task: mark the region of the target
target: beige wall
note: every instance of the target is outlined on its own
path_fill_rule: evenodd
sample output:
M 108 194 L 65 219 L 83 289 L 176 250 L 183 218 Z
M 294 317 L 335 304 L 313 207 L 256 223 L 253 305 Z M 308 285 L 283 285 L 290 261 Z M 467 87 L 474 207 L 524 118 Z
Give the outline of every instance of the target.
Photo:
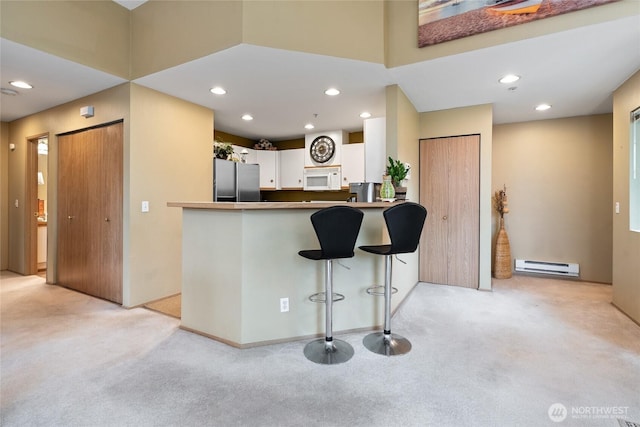
M 128 83 L 10 123 L 8 140 L 18 146 L 9 159 L 9 200 L 19 199 L 20 208 L 9 209 L 9 269 L 23 274 L 25 270 L 24 244 L 25 192 L 26 137 L 49 132 L 49 162 L 48 209 L 49 217 L 47 282 L 56 282 L 57 208 L 57 139 L 55 135 L 124 118 L 123 267 L 123 305 L 132 306 L 180 292 L 181 274 L 181 221 L 180 210 L 166 208 L 166 202 L 172 200 L 210 200 L 212 189 L 211 174 L 213 111 L 136 85 Z M 85 105 L 94 105 L 95 117 L 86 119 L 79 115 L 79 108 Z M 139 211 L 142 199 L 150 202 L 150 212 L 144 214 Z
M 488 32 L 423 48 L 418 48 L 417 39 L 417 27 L 418 21 L 417 2 L 404 0 L 386 0 L 386 9 L 387 36 L 386 43 L 386 67 L 394 67 L 493 46 L 543 35 L 629 16 L 638 15 L 638 0 L 625 0 L 532 22 L 526 24 Z
M 637 0 L 626 0 L 509 28 L 489 32 L 421 49 L 417 47 L 417 2 L 405 0 L 328 1 L 316 0 L 259 1 L 255 0 L 222 0 L 210 1 L 152 0 L 130 11 L 112 1 L 98 1 L 2 0 L 0 4 L 0 35 L 5 38 L 121 77 L 134 79 L 243 43 L 335 56 L 385 64 L 389 67 L 394 67 L 596 23 L 637 14 Z
M 369 0 L 365 1 L 353 0 L 330 1 L 320 0 L 301 1 L 297 0 L 271 0 L 267 1 L 243 1 L 243 42 L 251 44 L 359 60 L 378 63 L 384 63 L 384 0 Z
M 9 263 L 8 228 L 9 223 L 8 218 L 9 203 L 8 194 L 9 182 L 8 165 L 8 161 L 10 153 L 9 148 L 9 127 L 7 122 L 0 122 L 0 270 L 4 270 L 8 268 Z
M 518 27 L 496 31 L 423 49 L 417 49 L 416 30 L 417 17 L 416 2 L 403 0 L 326 2 L 320 1 L 222 1 L 202 2 L 153 0 L 130 12 L 111 1 L 38 1 L 28 2 L 3 0 L 0 4 L 0 36 L 122 77 L 135 78 L 215 52 L 242 42 L 376 62 L 396 66 L 597 22 L 637 14 L 637 1 L 626 0 Z M 125 85 L 10 123 L 8 137 L 19 148 L 7 157 L 9 164 L 2 172 L 10 184 L 2 199 L 11 225 L 2 238 L 3 245 L 10 241 L 10 253 L 3 251 L 0 260 L 16 271 L 24 271 L 22 236 L 24 230 L 22 204 L 16 209 L 8 207 L 8 201 L 24 198 L 25 137 L 49 131 L 52 137 L 50 162 L 55 162 L 56 151 L 54 134 L 125 116 L 125 305 L 133 305 L 174 292 L 176 271 L 169 267 L 168 280 L 161 279 L 157 264 L 176 255 L 166 249 L 153 248 L 148 256 L 143 253 L 158 237 L 149 230 L 172 233 L 167 226 L 176 220 L 170 212 L 159 214 L 152 209 L 170 199 L 209 198 L 211 182 L 191 188 L 192 182 L 209 173 L 210 165 L 200 164 L 211 157 L 200 144 L 210 144 L 213 114 L 133 85 Z M 387 87 L 388 129 L 388 151 L 408 160 L 417 156 L 411 139 L 474 133 L 481 134 L 481 217 L 480 288 L 490 289 L 491 242 L 495 224 L 492 218 L 491 195 L 500 182 L 492 182 L 492 113 L 489 105 L 417 114 L 400 89 Z M 184 177 L 167 175 L 159 171 L 169 160 L 188 152 L 194 153 L 184 164 L 198 164 L 203 168 L 176 166 Z M 77 113 L 79 106 L 93 104 L 97 113 L 93 119 L 82 119 Z M 152 211 L 144 217 L 139 212 L 140 200 L 151 200 Z M 55 233 L 49 240 L 51 266 L 55 266 L 55 242 Z M 176 236 L 162 236 L 157 246 L 173 242 Z M 409 197 L 416 199 L 417 186 L 409 183 Z M 129 109 L 135 118 L 129 140 Z M 55 213 L 55 200 L 50 200 L 49 213 Z M 412 135 L 414 125 L 419 127 L 416 138 Z M 180 122 L 174 118 L 188 112 Z M 328 20 L 330 32 L 317 30 L 326 28 Z M 51 163 L 50 175 L 57 172 Z M 629 97 L 627 89 L 619 97 Z M 330 9 L 337 17 L 328 17 Z M 413 172 L 418 172 L 416 159 Z
M 44 0 L 25 1 L 1 0 L 0 5 L 0 35 L 4 38 L 123 78 L 129 78 L 130 38 L 130 15 L 128 10 L 112 1 L 50 1 Z
M 507 185 L 510 213 L 505 216 L 505 227 L 509 236 L 512 258 L 580 263 L 580 279 L 588 281 L 611 283 L 612 226 L 611 215 L 612 185 L 612 152 L 611 148 L 612 120 L 611 114 L 550 120 L 544 120 L 495 126 L 493 132 L 493 191 Z M 492 223 L 494 238 L 499 216 L 493 211 L 494 219 Z
M 262 1 L 245 0 L 241 1 L 150 1 L 132 10 L 132 78 L 137 78 L 211 54 L 242 43 L 383 63 L 384 59 L 384 4 L 383 0 L 330 2 L 324 1 L 301 1 L 295 0 Z
M 150 1 L 132 10 L 132 40 L 131 75 L 133 79 L 199 58 L 241 43 L 242 39 L 242 21 L 243 1 Z
M 410 173 L 411 179 L 406 181 L 407 187 L 407 199 L 414 201 L 419 201 L 419 175 L 420 171 L 419 158 L 419 148 L 420 116 L 413 105 L 399 86 L 395 85 L 386 88 L 386 143 L 387 155 L 411 165 Z
M 47 280 L 54 283 L 56 275 L 57 205 L 55 195 L 57 191 L 57 134 L 84 128 L 121 119 L 125 119 L 125 147 L 128 143 L 128 135 L 129 109 L 128 105 L 129 85 L 124 84 L 21 119 L 9 122 L 9 142 L 16 144 L 16 151 L 11 154 L 9 161 L 9 200 L 19 200 L 19 208 L 9 209 L 10 232 L 9 237 L 9 269 L 22 274 L 26 271 L 24 248 L 25 218 L 25 176 L 27 145 L 27 138 L 49 132 L 48 176 L 49 174 L 48 193 L 48 260 Z M 79 109 L 86 105 L 94 105 L 95 116 L 91 118 L 80 117 Z
M 630 121 L 630 112 L 640 106 L 640 70 L 614 92 L 613 155 L 613 202 L 620 202 L 620 214 L 613 214 L 613 303 L 640 324 L 640 233 L 629 231 L 629 207 Z M 610 212 L 614 212 L 610 205 Z
M 205 201 L 212 199 L 212 148 L 213 111 L 209 109 L 133 84 L 131 88 L 131 132 L 128 170 L 129 180 L 125 182 L 126 203 L 130 206 L 130 221 L 125 230 L 125 270 L 123 306 L 132 306 L 181 292 L 181 220 L 181 209 L 166 207 L 167 202 L 184 200 Z M 150 202 L 150 212 L 141 213 L 142 200 Z
M 492 105 L 481 105 L 426 113 L 420 114 L 420 138 L 428 138 L 476 134 L 480 134 L 480 249 L 479 272 L 479 289 L 486 290 L 491 290 L 491 213 L 492 209 L 491 205 L 492 185 L 491 179 L 492 163 L 492 142 L 493 138 L 492 113 Z
M 411 164 L 412 179 L 407 181 L 407 197 L 410 201 L 419 202 L 419 115 L 409 100 L 399 86 L 393 85 L 386 88 L 386 156 Z M 393 269 L 394 279 L 398 284 L 398 295 L 392 299 L 392 305 L 394 310 L 398 307 L 408 294 L 419 281 L 419 250 L 412 254 L 404 254 L 401 259 L 407 264 L 394 263 Z

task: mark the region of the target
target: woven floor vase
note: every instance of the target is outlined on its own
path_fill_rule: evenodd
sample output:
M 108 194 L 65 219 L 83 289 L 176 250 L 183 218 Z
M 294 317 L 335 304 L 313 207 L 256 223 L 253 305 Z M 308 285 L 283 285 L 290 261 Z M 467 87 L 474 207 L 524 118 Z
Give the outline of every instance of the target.
M 494 268 L 494 277 L 500 279 L 512 278 L 512 272 L 510 248 L 508 236 L 506 231 L 504 228 L 504 221 L 502 217 L 500 220 L 500 228 L 497 234 L 496 241 L 495 261 Z

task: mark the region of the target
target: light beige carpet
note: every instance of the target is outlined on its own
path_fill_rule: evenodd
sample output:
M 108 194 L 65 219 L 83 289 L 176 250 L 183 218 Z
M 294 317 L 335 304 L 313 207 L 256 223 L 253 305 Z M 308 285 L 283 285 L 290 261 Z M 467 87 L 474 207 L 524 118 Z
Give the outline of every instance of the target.
M 145 308 L 165 314 L 179 319 L 181 318 L 181 294 L 173 296 L 149 303 L 145 305 Z
M 46 285 L 42 277 L 24 277 L 4 272 L 0 273 L 0 425 L 4 427 L 42 426 L 87 427 L 229 427 L 469 427 L 621 427 L 640 423 L 640 327 L 611 305 L 612 286 L 569 281 L 518 276 L 493 282 L 493 292 L 419 283 L 393 317 L 392 329 L 412 341 L 412 350 L 404 356 L 385 357 L 369 352 L 362 344 L 364 332 L 334 334 L 354 346 L 355 356 L 343 365 L 325 366 L 309 362 L 302 353 L 307 340 L 240 349 L 179 329 L 180 320 L 143 308 L 129 309 L 57 286 Z M 348 301 L 335 307 L 336 319 L 349 309 Z

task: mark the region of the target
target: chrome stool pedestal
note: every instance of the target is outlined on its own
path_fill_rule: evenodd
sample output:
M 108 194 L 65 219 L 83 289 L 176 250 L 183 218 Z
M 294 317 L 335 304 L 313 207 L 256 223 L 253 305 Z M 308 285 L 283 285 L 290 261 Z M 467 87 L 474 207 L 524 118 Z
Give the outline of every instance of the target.
M 374 332 L 367 335 L 363 340 L 363 345 L 372 352 L 379 354 L 388 356 L 406 354 L 411 350 L 411 344 L 409 340 L 399 335 L 390 333 L 391 323 L 390 319 L 391 307 L 391 294 L 397 292 L 397 289 L 391 287 L 392 265 L 392 255 L 385 255 L 385 278 L 384 293 L 377 292 L 376 289 L 381 287 L 375 287 L 367 289 L 367 293 L 374 295 L 384 295 L 385 299 L 385 307 L 384 332 Z
M 396 334 L 386 334 L 382 332 L 376 332 L 368 335 L 363 339 L 363 345 L 372 352 L 377 354 L 389 356 L 407 354 L 411 349 L 411 344 L 409 340 Z
M 304 349 L 304 354 L 307 359 L 318 364 L 329 364 L 327 365 L 343 363 L 351 359 L 354 354 L 354 350 L 352 346 L 346 342 L 338 339 L 327 341 L 324 339 L 318 339 L 307 344 Z
M 325 262 L 325 291 L 310 296 L 309 300 L 313 302 L 325 303 L 325 338 L 315 340 L 307 344 L 304 349 L 304 354 L 307 359 L 316 363 L 323 364 L 337 364 L 347 362 L 354 354 L 354 350 L 352 346 L 346 342 L 338 339 L 334 339 L 332 335 L 332 309 L 333 303 L 345 299 L 342 294 L 333 293 L 333 260 L 327 259 Z M 328 294 L 332 297 L 327 298 Z

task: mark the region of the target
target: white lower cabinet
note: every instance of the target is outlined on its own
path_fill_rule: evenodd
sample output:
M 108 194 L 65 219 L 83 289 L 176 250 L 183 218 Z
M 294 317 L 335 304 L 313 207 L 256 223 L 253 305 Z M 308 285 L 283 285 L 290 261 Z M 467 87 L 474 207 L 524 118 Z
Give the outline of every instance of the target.
M 305 149 L 291 149 L 280 151 L 280 189 L 292 189 L 299 190 L 303 189 L 303 181 L 304 159 Z

